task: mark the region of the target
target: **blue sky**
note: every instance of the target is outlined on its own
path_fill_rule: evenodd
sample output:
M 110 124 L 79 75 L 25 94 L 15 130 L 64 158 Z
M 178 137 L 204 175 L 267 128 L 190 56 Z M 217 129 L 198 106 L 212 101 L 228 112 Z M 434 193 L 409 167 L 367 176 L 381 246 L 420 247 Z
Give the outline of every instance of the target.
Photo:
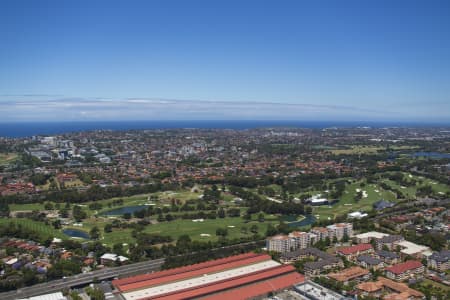
M 208 119 L 249 119 L 413 121 L 450 121 L 450 1 L 217 1 L 12 1 L 0 0 L 0 119 L 7 121 Z

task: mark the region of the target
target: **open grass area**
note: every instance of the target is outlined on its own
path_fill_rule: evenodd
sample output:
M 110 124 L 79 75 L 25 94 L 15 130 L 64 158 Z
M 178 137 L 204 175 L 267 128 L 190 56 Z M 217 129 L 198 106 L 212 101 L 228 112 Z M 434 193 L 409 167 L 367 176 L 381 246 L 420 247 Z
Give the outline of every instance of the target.
M 44 210 L 44 204 L 38 203 L 30 203 L 26 204 L 11 204 L 9 205 L 10 211 L 31 211 L 35 210 L 38 211 Z
M 238 238 L 252 235 L 249 228 L 255 224 L 258 228 L 258 233 L 265 235 L 264 234 L 269 223 L 278 223 L 278 217 L 270 217 L 268 216 L 265 222 L 259 222 L 255 220 L 250 222 L 246 223 L 244 219 L 239 217 L 228 218 L 220 219 L 220 218 L 211 220 L 206 219 L 202 222 L 194 222 L 191 220 L 178 220 L 170 222 L 164 222 L 146 227 L 145 232 L 164 235 L 169 235 L 175 238 L 175 239 L 184 234 L 188 234 L 193 240 L 202 240 L 206 241 L 211 240 L 217 240 L 216 231 L 217 228 L 226 228 L 228 231 L 228 238 Z M 247 235 L 241 232 L 241 227 L 246 227 L 248 231 Z M 209 236 L 202 237 L 201 234 L 209 234 Z
M 372 209 L 372 204 L 381 199 L 396 202 L 395 194 L 390 191 L 386 191 L 376 184 L 367 184 L 361 188 L 360 184 L 365 181 L 359 181 L 347 185 L 343 195 L 338 203 L 332 206 L 323 206 L 313 207 L 313 214 L 321 220 L 334 219 L 336 216 L 346 214 L 350 212 L 362 210 L 363 211 L 368 211 Z M 365 191 L 367 195 L 357 202 L 354 200 L 357 193 L 357 190 Z
M 6 165 L 12 163 L 18 158 L 18 154 L 16 153 L 0 153 L 0 165 Z
M 27 219 L 11 218 L 12 219 L 4 218 L 0 218 L 0 225 L 2 225 L 7 224 L 11 222 L 17 224 L 34 231 L 38 233 L 39 235 L 43 237 L 43 239 L 56 237 L 59 238 L 64 239 L 69 238 L 60 231 L 55 229 L 51 226 L 41 222 L 37 222 L 32 220 Z
M 332 154 L 337 155 L 344 155 L 371 154 L 375 154 L 379 152 L 387 150 L 386 149 L 386 147 L 378 146 L 365 146 L 359 145 L 357 146 L 350 146 L 349 148 L 345 149 L 339 149 L 329 150 Z M 393 150 L 409 150 L 419 148 L 416 146 L 392 146 L 388 149 Z

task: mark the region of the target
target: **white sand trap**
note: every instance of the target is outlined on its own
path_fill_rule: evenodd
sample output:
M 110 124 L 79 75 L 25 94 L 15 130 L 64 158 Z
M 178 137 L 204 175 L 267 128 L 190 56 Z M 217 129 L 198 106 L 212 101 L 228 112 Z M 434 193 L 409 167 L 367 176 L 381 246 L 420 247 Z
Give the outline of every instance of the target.
M 379 190 L 375 189 L 374 191 L 377 193 L 379 193 Z
M 410 178 L 414 177 L 410 174 L 407 176 Z
M 402 189 L 406 189 L 406 187 L 404 186 L 399 187 Z
M 228 225 L 227 227 L 232 228 L 236 227 L 233 225 Z
M 357 194 L 358 193 L 362 190 L 358 188 L 356 190 Z
M 369 197 L 368 196 L 367 192 L 365 191 L 362 192 L 362 197 L 365 198 Z
M 204 222 L 204 219 L 194 219 L 191 221 L 196 222 Z
M 442 195 L 446 194 L 443 192 L 438 192 L 438 194 Z
M 210 237 L 211 235 L 210 234 L 202 233 L 199 235 L 202 237 Z
M 347 206 L 352 206 L 352 204 L 350 203 L 347 203 L 343 205 Z

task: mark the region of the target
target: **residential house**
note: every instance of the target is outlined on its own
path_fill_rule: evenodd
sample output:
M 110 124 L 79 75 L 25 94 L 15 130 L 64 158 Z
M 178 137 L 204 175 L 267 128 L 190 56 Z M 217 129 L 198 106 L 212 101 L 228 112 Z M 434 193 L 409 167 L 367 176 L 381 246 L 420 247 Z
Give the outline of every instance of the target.
M 401 281 L 414 277 L 422 275 L 424 273 L 425 269 L 421 262 L 419 261 L 414 260 L 410 260 L 405 262 L 394 265 L 390 267 L 386 268 L 385 273 L 386 271 L 386 276 L 390 279 L 396 280 L 397 281 Z
M 337 250 L 337 254 L 346 257 L 347 260 L 353 260 L 360 255 L 373 253 L 373 248 L 371 244 L 360 244 L 348 247 L 344 247 Z

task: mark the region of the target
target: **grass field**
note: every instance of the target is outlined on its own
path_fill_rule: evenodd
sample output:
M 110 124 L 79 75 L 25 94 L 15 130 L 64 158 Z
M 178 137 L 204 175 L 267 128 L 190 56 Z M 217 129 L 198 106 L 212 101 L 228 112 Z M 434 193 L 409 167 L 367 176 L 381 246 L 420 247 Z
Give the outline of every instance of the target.
M 36 203 L 31 203 L 27 204 L 11 204 L 9 205 L 10 211 L 29 211 L 38 210 L 36 211 L 44 210 L 44 204 Z
M 18 158 L 18 154 L 16 153 L 0 153 L 0 165 L 5 165 L 9 164 L 13 162 Z
M 32 230 L 38 233 L 43 239 L 56 237 L 59 238 L 63 239 L 67 239 L 67 236 L 65 235 L 60 231 L 55 229 L 51 226 L 45 224 L 41 222 L 37 222 L 32 220 L 26 219 L 20 219 L 16 218 L 10 219 L 4 218 L 0 218 L 0 225 L 2 225 L 7 224 L 11 222 Z
M 332 206 L 325 206 L 313 207 L 313 214 L 317 217 L 322 220 L 329 218 L 333 220 L 336 216 L 346 214 L 350 212 L 359 210 L 368 211 L 372 209 L 372 204 L 381 199 L 392 201 L 396 201 L 395 195 L 390 191 L 383 190 L 381 187 L 375 184 L 367 184 L 363 187 L 359 186 L 362 181 L 358 181 L 346 186 L 344 193 L 339 202 Z M 354 200 L 358 189 L 362 191 L 366 191 L 367 197 L 357 202 Z
M 381 151 L 385 151 L 387 147 L 375 146 L 363 146 L 359 145 L 357 146 L 351 146 L 347 149 L 339 149 L 329 150 L 332 154 L 337 155 L 346 155 L 365 154 L 375 154 Z M 391 149 L 389 150 L 407 150 L 419 148 L 416 146 L 394 146 L 389 148 Z

